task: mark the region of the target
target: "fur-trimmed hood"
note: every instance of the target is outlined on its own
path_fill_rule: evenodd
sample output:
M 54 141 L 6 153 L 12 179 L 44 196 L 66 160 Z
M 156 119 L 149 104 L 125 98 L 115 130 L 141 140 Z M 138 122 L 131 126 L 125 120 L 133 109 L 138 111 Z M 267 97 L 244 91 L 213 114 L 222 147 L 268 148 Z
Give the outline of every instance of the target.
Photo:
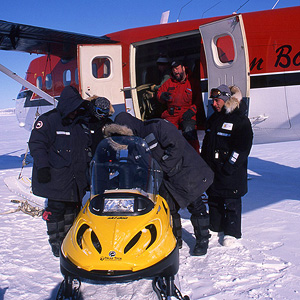
M 235 109 L 239 108 L 240 102 L 242 99 L 242 94 L 240 89 L 236 86 L 230 86 L 231 96 L 225 103 L 224 108 L 226 113 L 228 114 L 232 113 Z
M 128 148 L 128 146 L 127 145 L 123 145 L 116 142 L 110 137 L 116 135 L 129 136 L 133 136 L 133 132 L 130 128 L 125 125 L 121 125 L 112 123 L 103 127 L 102 131 L 105 138 L 108 138 L 108 141 L 111 147 L 116 151 L 120 150 L 124 150 Z
M 113 124 L 111 124 L 104 126 L 102 130 L 104 137 L 109 137 L 114 135 L 118 135 L 133 136 L 133 132 L 130 128 L 125 125 L 121 125 L 112 123 Z

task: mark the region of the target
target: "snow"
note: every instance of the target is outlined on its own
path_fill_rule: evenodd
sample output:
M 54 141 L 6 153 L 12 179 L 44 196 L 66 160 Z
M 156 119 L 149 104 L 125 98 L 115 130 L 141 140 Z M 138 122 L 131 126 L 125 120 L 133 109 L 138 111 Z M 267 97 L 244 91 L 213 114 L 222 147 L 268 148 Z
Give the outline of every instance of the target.
M 219 244 L 217 235 L 211 239 L 207 255 L 203 257 L 192 257 L 189 252 L 194 245 L 194 238 L 191 224 L 189 220 L 189 213 L 185 210 L 181 211 L 183 227 L 183 247 L 180 251 L 180 268 L 175 280 L 183 295 L 189 295 L 191 299 L 227 300 L 260 299 L 300 299 L 300 241 L 299 237 L 300 219 L 300 188 L 299 184 L 300 170 L 300 141 L 282 143 L 253 145 L 249 161 L 249 192 L 243 199 L 242 231 L 244 236 L 235 247 L 224 247 Z M 0 158 L 0 298 L 7 300 L 14 299 L 55 299 L 58 287 L 62 279 L 60 272 L 59 259 L 52 255 L 48 241 L 45 222 L 39 217 L 32 217 L 20 211 L 8 214 L 2 214 L 19 206 L 10 200 L 21 198 L 9 190 L 4 183 L 4 178 L 19 175 L 23 156 L 26 151 L 29 132 L 19 127 L 15 116 L 11 114 L 0 114 L 1 139 Z M 116 284 L 106 284 L 94 285 L 87 283 L 82 284 L 83 299 L 123 300 L 128 299 L 140 299 L 155 300 L 157 295 L 152 291 L 151 280 L 145 280 Z M 32 165 L 23 168 L 23 175 L 30 176 Z

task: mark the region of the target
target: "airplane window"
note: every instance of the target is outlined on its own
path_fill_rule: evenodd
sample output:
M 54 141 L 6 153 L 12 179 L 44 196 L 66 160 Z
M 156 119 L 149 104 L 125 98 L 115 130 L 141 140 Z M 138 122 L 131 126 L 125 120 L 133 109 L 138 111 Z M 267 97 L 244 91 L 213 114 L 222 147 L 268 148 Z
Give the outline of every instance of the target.
M 76 68 L 75 73 L 75 81 L 78 86 L 79 83 L 78 70 L 78 68 Z
M 36 86 L 40 89 L 42 89 L 42 78 L 40 75 L 38 78 L 37 76 L 36 82 Z
M 92 62 L 92 72 L 94 77 L 97 78 L 107 78 L 110 76 L 111 72 L 111 63 L 109 58 L 107 57 L 95 57 Z
M 46 89 L 48 90 L 52 88 L 52 75 L 51 74 L 47 74 L 45 79 L 46 85 Z
M 224 64 L 228 63 L 232 63 L 235 57 L 235 54 L 233 41 L 231 37 L 229 35 L 225 35 L 218 38 L 217 39 L 215 45 L 216 43 L 216 45 L 218 56 L 219 61 Z
M 64 86 L 66 86 L 70 85 L 71 81 L 71 71 L 69 70 L 65 70 L 63 74 L 63 80 Z

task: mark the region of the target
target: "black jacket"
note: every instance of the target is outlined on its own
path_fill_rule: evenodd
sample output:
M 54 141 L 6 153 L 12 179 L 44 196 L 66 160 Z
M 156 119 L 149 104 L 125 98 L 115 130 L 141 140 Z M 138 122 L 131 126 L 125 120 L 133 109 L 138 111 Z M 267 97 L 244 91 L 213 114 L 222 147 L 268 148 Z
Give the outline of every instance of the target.
M 247 193 L 247 162 L 252 144 L 253 134 L 250 121 L 245 115 L 246 106 L 243 101 L 239 102 L 228 100 L 229 101 L 220 113 L 216 112 L 210 117 L 207 123 L 205 135 L 201 151 L 201 155 L 215 173 L 214 181 L 207 192 L 209 196 L 217 196 L 227 198 L 239 198 Z
M 30 152 L 34 160 L 32 179 L 32 184 L 33 194 L 55 200 L 75 202 L 80 201 L 84 195 L 88 186 L 87 177 L 88 164 L 91 159 L 91 139 L 90 132 L 82 116 L 78 116 L 73 120 L 68 118 L 69 113 L 73 112 L 81 106 L 83 101 L 77 91 L 71 87 L 66 87 L 61 95 L 57 108 L 52 110 L 47 113 L 40 116 L 36 122 L 32 131 L 29 142 Z M 49 166 L 51 174 L 51 181 L 47 183 L 39 183 L 37 177 L 37 170 Z
M 88 124 L 91 134 L 92 138 L 92 145 L 91 147 L 93 156 L 94 154 L 99 143 L 99 142 L 103 140 L 104 138 L 102 130 L 104 126 L 112 123 L 113 122 L 112 120 L 108 118 L 104 118 L 100 120 L 97 118 L 93 116 L 92 115 L 89 119 Z
M 213 173 L 206 163 L 194 149 L 190 145 L 173 124 L 165 120 L 159 119 L 154 119 L 144 122 L 131 116 L 129 113 L 121 113 L 115 117 L 115 123 L 128 126 L 132 130 L 134 135 L 144 138 L 147 142 L 154 158 L 158 162 L 164 173 L 164 184 L 170 193 L 182 208 L 194 201 L 209 187 L 213 180 Z

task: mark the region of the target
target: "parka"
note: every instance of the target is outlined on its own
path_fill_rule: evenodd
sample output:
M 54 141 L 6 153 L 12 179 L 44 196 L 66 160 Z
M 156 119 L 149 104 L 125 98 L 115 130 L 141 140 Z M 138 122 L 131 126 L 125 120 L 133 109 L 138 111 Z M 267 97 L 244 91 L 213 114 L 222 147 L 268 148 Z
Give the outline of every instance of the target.
M 202 146 L 201 155 L 215 173 L 214 181 L 206 193 L 210 196 L 228 198 L 238 198 L 247 194 L 247 168 L 248 156 L 252 147 L 253 133 L 250 121 L 245 114 L 247 106 L 241 99 L 241 93 L 237 87 L 231 87 L 232 97 L 226 101 L 224 106 L 221 112 L 214 112 L 207 122 L 205 135 Z
M 103 118 L 102 120 L 96 119 L 98 118 L 91 116 L 88 121 L 88 126 L 90 130 L 92 139 L 92 144 L 91 148 L 93 156 L 99 143 L 104 138 L 103 134 L 102 129 L 105 125 L 111 124 L 113 121 L 109 118 Z
M 145 139 L 148 144 L 154 158 L 160 166 L 164 174 L 164 183 L 169 192 L 176 200 L 180 207 L 184 208 L 201 196 L 202 193 L 209 187 L 213 180 L 213 172 L 205 162 L 186 140 L 174 125 L 166 120 L 160 119 L 154 119 L 143 122 L 127 113 L 121 113 L 115 117 L 115 124 L 125 125 L 131 129 L 135 135 Z
M 29 144 L 30 152 L 34 160 L 32 178 L 32 190 L 35 195 L 49 198 L 53 200 L 75 202 L 81 201 L 88 186 L 87 172 L 89 163 L 91 159 L 91 137 L 89 129 L 83 116 L 79 114 L 73 120 L 67 117 L 68 115 L 81 107 L 84 102 L 75 88 L 68 86 L 63 90 L 56 108 L 40 116 L 35 123 L 30 137 Z M 39 183 L 37 177 L 37 170 L 46 167 L 50 167 L 51 179 L 49 183 Z

